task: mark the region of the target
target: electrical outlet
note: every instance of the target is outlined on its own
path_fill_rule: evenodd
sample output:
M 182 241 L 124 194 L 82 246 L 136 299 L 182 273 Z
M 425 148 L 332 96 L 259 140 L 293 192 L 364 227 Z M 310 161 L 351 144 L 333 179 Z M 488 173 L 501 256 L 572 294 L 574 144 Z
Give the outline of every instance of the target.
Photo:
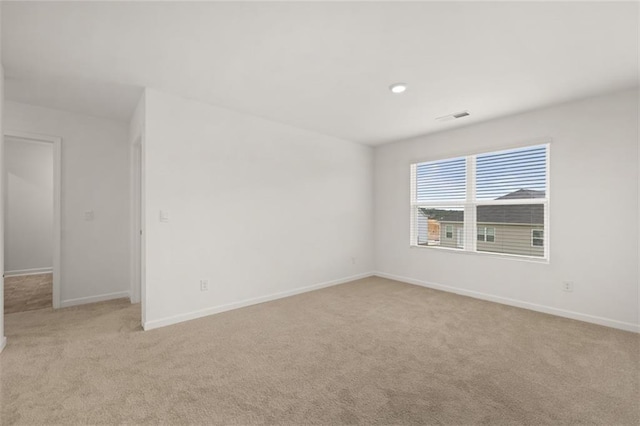
M 573 282 L 569 281 L 565 281 L 562 283 L 562 287 L 563 291 L 568 292 L 573 292 L 574 285 Z
M 356 264 L 357 262 L 357 258 L 355 257 L 351 257 L 351 260 L 352 264 Z
M 209 285 L 208 280 L 201 280 L 200 283 L 200 290 L 204 292 L 204 291 L 208 291 L 209 287 Z

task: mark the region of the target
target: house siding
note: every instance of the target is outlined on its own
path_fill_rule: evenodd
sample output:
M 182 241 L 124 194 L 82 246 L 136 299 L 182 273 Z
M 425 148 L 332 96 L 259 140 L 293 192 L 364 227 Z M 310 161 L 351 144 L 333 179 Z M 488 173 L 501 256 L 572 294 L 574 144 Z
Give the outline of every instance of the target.
M 482 252 L 509 254 L 539 257 L 544 257 L 544 247 L 540 246 L 532 246 L 531 234 L 533 229 L 543 229 L 543 225 L 528 225 L 510 224 L 510 225 L 486 223 L 478 223 L 478 227 L 491 227 L 495 228 L 495 242 L 477 241 L 477 251 Z M 453 248 L 461 248 L 458 244 L 458 233 L 463 231 L 463 224 L 454 222 L 441 222 L 440 235 L 440 247 Z M 446 230 L 447 226 L 453 226 L 453 231 L 452 238 L 446 238 Z
M 479 223 L 478 227 L 495 227 L 495 242 L 477 241 L 477 251 L 482 252 L 504 253 L 529 256 L 544 257 L 544 247 L 540 246 L 532 246 L 531 234 L 533 229 L 543 229 L 543 226 L 521 225 L 503 225 Z
M 463 223 L 451 223 L 441 222 L 440 231 L 440 247 L 455 248 L 463 248 L 464 241 L 463 230 Z M 452 226 L 453 228 L 452 238 L 446 238 L 446 230 L 447 226 Z M 458 244 L 459 242 L 458 236 L 460 232 L 462 236 L 462 241 L 459 241 L 463 244 Z

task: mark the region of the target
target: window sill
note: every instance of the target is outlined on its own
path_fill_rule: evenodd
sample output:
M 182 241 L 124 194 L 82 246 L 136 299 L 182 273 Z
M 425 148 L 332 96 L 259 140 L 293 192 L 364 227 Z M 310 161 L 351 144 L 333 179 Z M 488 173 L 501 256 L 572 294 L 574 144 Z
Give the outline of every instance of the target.
M 518 255 L 500 253 L 486 252 L 468 251 L 461 249 L 444 247 L 415 245 L 410 245 L 409 249 L 419 249 L 434 250 L 452 253 L 464 254 L 468 255 L 486 257 L 490 257 L 511 260 L 530 263 L 545 264 L 550 264 L 549 258 Z

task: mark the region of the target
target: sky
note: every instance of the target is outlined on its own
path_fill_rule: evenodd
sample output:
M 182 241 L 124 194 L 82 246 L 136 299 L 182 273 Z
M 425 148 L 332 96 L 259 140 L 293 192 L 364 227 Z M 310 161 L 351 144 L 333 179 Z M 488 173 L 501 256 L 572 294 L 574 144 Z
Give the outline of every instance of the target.
M 521 189 L 528 189 L 544 191 L 546 187 L 546 145 L 537 146 L 477 155 L 476 160 L 476 200 L 492 200 Z M 426 202 L 443 201 L 445 207 L 447 201 L 464 201 L 466 194 L 466 157 L 417 164 L 416 168 L 417 202 Z

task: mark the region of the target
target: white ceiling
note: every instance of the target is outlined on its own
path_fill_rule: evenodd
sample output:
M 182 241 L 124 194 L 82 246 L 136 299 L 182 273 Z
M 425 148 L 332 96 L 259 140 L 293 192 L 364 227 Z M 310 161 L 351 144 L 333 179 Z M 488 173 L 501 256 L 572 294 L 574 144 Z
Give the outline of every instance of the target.
M 638 3 L 506 3 L 412 2 L 298 3 L 64 2 L 2 2 L 2 58 L 7 77 L 7 98 L 123 120 L 129 118 L 143 85 L 338 137 L 373 145 L 636 85 L 638 76 Z M 436 122 L 434 118 L 467 109 L 472 116 L 447 123 Z M 400 80 L 409 84 L 408 92 L 392 96 L 387 86 Z

